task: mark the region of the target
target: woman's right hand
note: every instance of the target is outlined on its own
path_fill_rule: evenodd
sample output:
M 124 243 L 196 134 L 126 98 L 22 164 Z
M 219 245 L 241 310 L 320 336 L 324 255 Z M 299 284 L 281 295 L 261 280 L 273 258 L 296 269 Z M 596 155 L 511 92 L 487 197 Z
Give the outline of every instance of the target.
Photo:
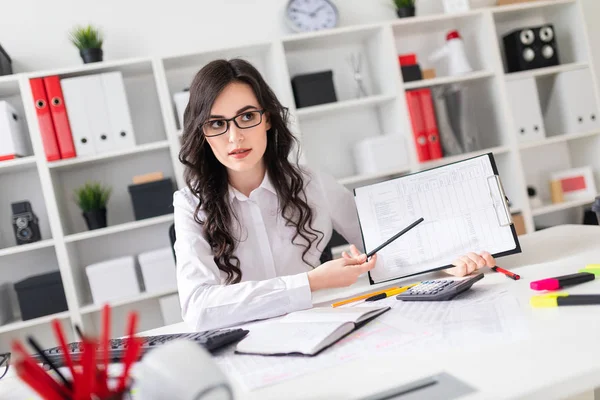
M 374 254 L 368 262 L 365 254 L 359 255 L 347 256 L 326 262 L 313 270 L 308 272 L 308 276 L 310 287 L 312 292 L 322 289 L 336 288 L 349 286 L 355 283 L 360 275 L 374 268 L 377 260 Z

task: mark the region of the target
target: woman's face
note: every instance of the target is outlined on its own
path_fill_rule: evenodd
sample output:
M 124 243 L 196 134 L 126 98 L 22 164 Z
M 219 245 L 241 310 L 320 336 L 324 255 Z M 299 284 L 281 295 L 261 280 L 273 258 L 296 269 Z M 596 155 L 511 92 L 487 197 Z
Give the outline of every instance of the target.
M 267 131 L 271 127 L 267 114 L 262 114 L 262 109 L 250 85 L 238 82 L 234 82 L 225 87 L 216 99 L 212 107 L 208 121 L 202 127 L 205 136 L 215 156 L 228 170 L 238 172 L 247 172 L 255 169 L 259 170 L 261 161 L 267 145 Z M 224 121 L 236 117 L 235 121 Z M 218 134 L 226 130 L 225 134 Z

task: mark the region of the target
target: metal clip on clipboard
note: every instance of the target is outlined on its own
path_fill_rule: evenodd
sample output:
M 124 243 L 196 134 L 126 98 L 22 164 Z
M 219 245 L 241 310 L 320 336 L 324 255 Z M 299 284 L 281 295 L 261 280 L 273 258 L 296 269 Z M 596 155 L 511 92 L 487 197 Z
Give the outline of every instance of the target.
M 506 195 L 501 181 L 499 175 L 495 174 L 487 178 L 489 193 L 491 200 L 494 206 L 495 213 L 498 220 L 498 224 L 503 227 L 512 225 L 512 219 L 508 204 L 508 199 Z

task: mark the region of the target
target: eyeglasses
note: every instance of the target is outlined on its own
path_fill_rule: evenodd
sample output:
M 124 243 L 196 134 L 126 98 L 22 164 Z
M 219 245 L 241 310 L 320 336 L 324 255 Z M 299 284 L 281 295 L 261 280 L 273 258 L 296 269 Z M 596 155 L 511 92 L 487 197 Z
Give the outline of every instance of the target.
M 225 134 L 229 129 L 230 122 L 233 121 L 239 129 L 248 129 L 260 125 L 262 122 L 262 117 L 266 110 L 252 110 L 250 111 L 246 111 L 228 119 L 212 119 L 202 124 L 202 131 L 206 137 L 212 137 Z
M 3 353 L 5 354 L 0 354 L 0 379 L 1 379 L 7 374 L 9 367 L 11 354 L 9 353 Z

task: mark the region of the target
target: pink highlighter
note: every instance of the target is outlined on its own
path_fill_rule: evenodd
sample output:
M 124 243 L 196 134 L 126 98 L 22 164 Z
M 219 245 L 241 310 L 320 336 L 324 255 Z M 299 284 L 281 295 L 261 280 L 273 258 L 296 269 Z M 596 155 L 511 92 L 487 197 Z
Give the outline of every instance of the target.
M 530 287 L 531 289 L 540 291 L 545 290 L 557 290 L 565 287 L 574 285 L 594 280 L 595 278 L 595 274 L 586 272 L 580 272 L 578 273 L 540 280 L 531 282 Z

